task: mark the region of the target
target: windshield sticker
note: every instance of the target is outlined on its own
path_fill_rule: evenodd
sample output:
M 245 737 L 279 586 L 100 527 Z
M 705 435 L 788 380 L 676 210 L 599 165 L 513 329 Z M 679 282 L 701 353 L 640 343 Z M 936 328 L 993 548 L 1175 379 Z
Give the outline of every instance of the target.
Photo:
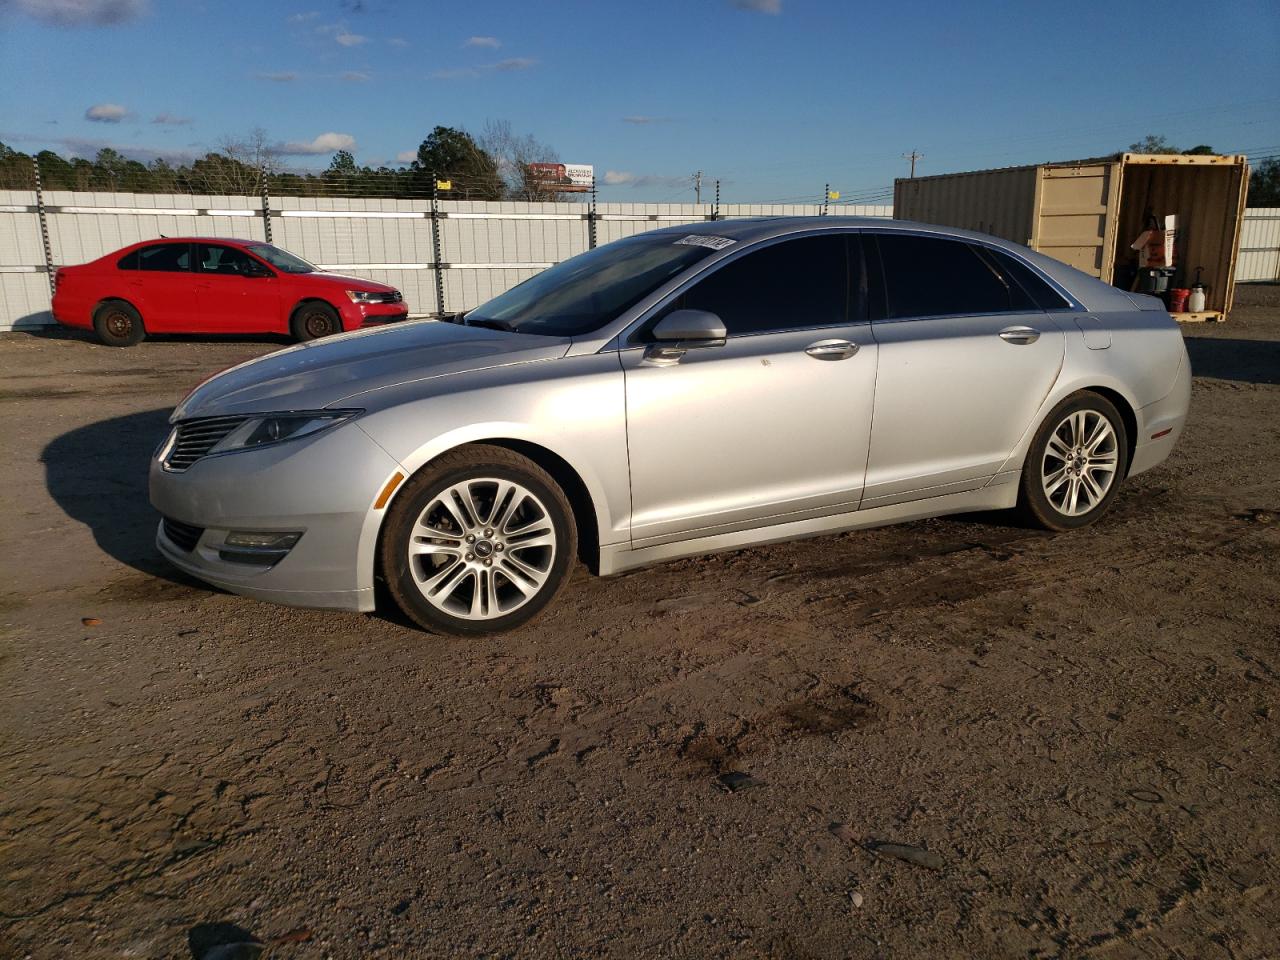
M 736 242 L 733 238 L 707 235 L 688 235 L 674 243 L 678 245 L 689 245 L 705 247 L 716 250 L 722 250 Z

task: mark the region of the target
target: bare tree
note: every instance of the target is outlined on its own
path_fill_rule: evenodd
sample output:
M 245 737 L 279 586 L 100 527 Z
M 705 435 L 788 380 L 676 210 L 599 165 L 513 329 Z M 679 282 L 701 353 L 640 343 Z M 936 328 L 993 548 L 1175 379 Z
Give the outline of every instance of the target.
M 509 197 L 514 200 L 537 201 L 550 201 L 565 199 L 566 195 L 538 181 L 530 175 L 529 164 L 537 162 L 559 162 L 558 152 L 531 134 L 516 134 L 507 120 L 488 120 L 476 141 L 495 161 Z
M 257 192 L 263 178 L 280 171 L 279 153 L 272 147 L 265 129 L 256 126 L 243 137 L 224 136 L 218 143 L 219 152 L 234 163 L 225 166 L 223 173 L 228 180 L 226 193 L 241 195 L 250 195 Z

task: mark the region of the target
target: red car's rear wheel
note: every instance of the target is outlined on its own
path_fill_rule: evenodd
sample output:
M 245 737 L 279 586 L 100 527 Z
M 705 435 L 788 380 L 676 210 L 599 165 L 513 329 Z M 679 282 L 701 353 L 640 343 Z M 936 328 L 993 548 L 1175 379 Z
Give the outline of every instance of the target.
M 112 300 L 101 304 L 94 315 L 94 329 L 98 337 L 104 345 L 120 347 L 134 345 L 144 339 L 146 333 L 141 316 L 133 306 L 124 301 Z

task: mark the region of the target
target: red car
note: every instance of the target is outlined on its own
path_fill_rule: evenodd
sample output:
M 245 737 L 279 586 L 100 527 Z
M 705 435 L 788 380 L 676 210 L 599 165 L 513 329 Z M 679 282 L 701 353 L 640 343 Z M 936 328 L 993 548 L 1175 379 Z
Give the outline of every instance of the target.
M 403 320 L 408 312 L 400 291 L 382 283 L 329 273 L 277 247 L 261 242 L 211 238 L 175 238 L 138 243 L 84 265 L 58 268 L 51 310 L 56 321 L 66 326 L 94 330 L 102 343 L 122 347 L 139 343 L 147 333 L 288 334 L 300 342 L 368 325 Z

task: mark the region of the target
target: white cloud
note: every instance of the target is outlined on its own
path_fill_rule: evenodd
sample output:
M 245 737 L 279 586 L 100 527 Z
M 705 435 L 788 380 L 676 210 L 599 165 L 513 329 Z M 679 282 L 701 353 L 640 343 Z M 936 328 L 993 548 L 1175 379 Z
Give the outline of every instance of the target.
M 773 15 L 777 15 L 781 13 L 782 4 L 781 0 L 729 0 L 736 9 Z
M 416 149 L 401 151 L 396 155 L 396 161 L 399 163 L 409 163 L 417 159 L 418 154 Z
M 346 30 L 343 30 L 335 34 L 334 39 L 341 45 L 345 47 L 351 47 L 361 45 L 367 43 L 369 38 Z
M 101 103 L 90 106 L 85 112 L 85 118 L 93 122 L 112 123 L 118 123 L 129 116 L 129 111 L 122 105 L 111 103 Z
M 688 186 L 692 180 L 687 176 L 666 176 L 650 174 L 637 174 L 626 171 L 607 170 L 602 180 L 602 184 L 613 186 L 648 187 L 652 186 L 671 187 Z
M 636 125 L 644 125 L 668 122 L 670 118 L 658 116 L 640 115 L 630 115 L 622 118 L 623 122 Z
M 179 116 L 167 112 L 163 112 L 153 117 L 151 123 L 160 125 L 177 126 L 188 125 L 192 123 L 192 118 Z
M 495 49 L 501 47 L 501 42 L 498 38 L 491 36 L 470 36 L 464 44 L 465 47 L 477 47 Z
M 387 43 L 392 46 L 403 48 L 409 46 L 409 41 L 403 38 L 397 37 L 387 39 Z
M 307 22 L 313 20 L 319 16 L 319 12 L 314 10 L 291 14 L 288 18 L 288 22 L 298 24 Z
M 283 71 L 281 72 L 263 72 L 256 74 L 257 79 L 280 83 L 291 82 L 297 79 L 297 73 L 289 71 Z
M 368 82 L 371 78 L 369 74 L 361 71 L 346 71 L 341 75 L 341 79 L 347 82 Z
M 357 141 L 350 134 L 331 132 L 327 132 L 319 135 L 309 142 L 291 141 L 277 145 L 275 149 L 281 154 L 301 156 L 319 155 L 333 153 L 339 150 L 355 151 Z
M 506 59 L 497 62 L 471 67 L 446 68 L 434 71 L 430 76 L 435 79 L 454 79 L 478 77 L 486 73 L 495 72 L 510 72 L 530 69 L 538 65 L 540 61 L 533 58 L 520 57 Z
M 81 26 L 99 26 L 119 24 L 143 16 L 148 10 L 148 0 L 0 0 L 0 8 L 11 7 L 34 18 L 56 26 L 76 27 Z

